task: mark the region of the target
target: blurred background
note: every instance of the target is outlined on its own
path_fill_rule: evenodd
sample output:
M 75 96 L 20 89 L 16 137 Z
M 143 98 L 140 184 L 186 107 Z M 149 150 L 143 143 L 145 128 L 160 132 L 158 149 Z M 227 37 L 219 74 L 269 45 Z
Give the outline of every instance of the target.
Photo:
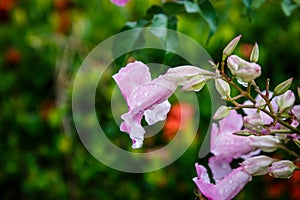
M 197 196 L 194 193 L 195 186 L 191 179 L 197 175 L 194 169 L 195 162 L 199 162 L 198 152 L 203 136 L 200 132 L 205 132 L 210 119 L 209 100 L 205 91 L 199 94 L 201 117 L 197 138 L 185 154 L 174 163 L 163 169 L 151 173 L 135 174 L 120 172 L 103 165 L 90 154 L 82 144 L 73 125 L 71 109 L 72 82 L 74 75 L 84 59 L 92 49 L 102 41 L 121 31 L 127 21 L 136 21 L 146 16 L 147 10 L 154 4 L 162 6 L 161 0 L 130 0 L 126 7 L 117 7 L 108 0 L 0 0 L 0 136 L 0 181 L 1 199 L 128 199 L 132 200 L 145 199 L 193 199 Z M 296 9 L 288 16 L 283 12 L 280 1 L 256 1 L 250 13 L 240 0 L 224 1 L 212 1 L 219 21 L 218 28 L 207 43 L 209 29 L 203 20 L 198 15 L 183 13 L 174 13 L 178 21 L 177 29 L 199 42 L 216 62 L 220 60 L 222 50 L 231 39 L 241 33 L 243 37 L 236 53 L 244 58 L 248 58 L 254 41 L 259 43 L 261 57 L 258 62 L 262 67 L 263 75 L 257 81 L 263 86 L 266 77 L 271 78 L 271 89 L 281 82 L 293 76 L 294 80 L 293 89 L 300 85 L 300 9 Z M 267 177 L 255 177 L 235 199 L 300 199 L 300 174 L 296 172 L 290 180 L 277 180 Z M 117 144 L 129 145 L 125 147 L 130 149 L 131 142 L 126 134 L 120 132 L 114 121 L 110 112 L 106 112 L 105 108 L 110 105 L 110 94 L 99 90 L 96 97 L 96 105 L 99 117 L 105 125 L 106 135 Z M 181 112 L 174 98 L 173 107 L 159 136 L 154 142 L 150 138 L 148 143 L 164 144 L 169 142 L 177 131 L 182 116 L 187 119 L 192 116 L 193 110 L 189 105 L 181 105 L 186 112 Z M 106 77 L 106 86 L 111 88 L 115 87 L 112 77 Z M 113 69 L 115 73 L 122 65 L 117 63 Z M 137 54 L 132 59 L 144 59 Z M 152 52 L 151 56 L 155 57 L 160 55 Z M 148 57 L 141 61 L 147 62 Z

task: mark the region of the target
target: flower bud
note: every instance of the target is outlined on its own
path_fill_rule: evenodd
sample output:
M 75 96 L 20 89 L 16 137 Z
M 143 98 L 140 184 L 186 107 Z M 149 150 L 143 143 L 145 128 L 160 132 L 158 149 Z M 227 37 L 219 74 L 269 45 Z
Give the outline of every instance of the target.
M 232 53 L 235 49 L 237 45 L 238 44 L 241 37 L 241 35 L 240 35 L 236 37 L 224 48 L 223 53 L 222 61 L 223 59 L 223 62 L 226 58 L 227 57 L 232 54 Z
M 238 70 L 238 67 L 239 63 L 240 63 L 244 60 L 235 55 L 231 55 L 233 56 L 228 57 L 227 61 L 227 65 L 232 74 L 235 75 Z
M 179 85 L 183 85 L 187 80 L 195 76 L 196 76 L 200 75 L 210 77 L 217 75 L 216 74 L 210 71 L 202 69 L 197 67 L 191 66 L 179 66 L 177 67 L 176 67 L 168 69 L 167 73 L 164 75 L 166 79 L 171 80 L 169 81 L 174 81 L 179 83 Z
M 261 68 L 258 64 L 254 63 L 247 62 L 245 61 L 246 62 L 242 62 L 239 64 L 239 68 L 236 74 L 237 79 L 243 82 L 244 82 L 248 83 L 257 78 L 261 75 Z
M 230 108 L 225 106 L 220 106 L 215 113 L 213 117 L 214 120 L 219 120 L 224 118 L 229 115 L 230 111 Z
M 262 156 L 258 156 L 252 157 L 247 159 L 243 162 L 241 164 L 243 167 L 245 172 L 249 173 L 250 175 L 255 176 L 264 175 L 268 173 L 268 167 L 276 160 L 267 156 L 261 155 Z
M 230 90 L 231 92 L 229 84 L 225 81 L 219 78 L 217 79 L 215 79 L 215 86 L 217 90 L 221 96 L 223 98 L 230 97 Z
M 264 123 L 265 124 L 262 119 L 260 114 L 256 112 L 252 114 L 244 117 L 243 119 L 245 128 L 249 129 L 250 130 L 257 132 L 255 133 L 260 133 L 262 131 L 263 127 Z
M 284 93 L 288 90 L 292 83 L 293 79 L 294 78 L 291 78 L 277 85 L 274 90 L 274 96 L 282 95 Z
M 194 77 L 193 77 L 184 84 L 182 88 L 182 91 L 194 91 L 198 92 L 199 91 L 205 86 L 206 82 L 208 79 L 206 77 L 199 75 Z
M 279 110 L 279 113 L 283 113 L 283 112 L 288 110 L 291 109 L 294 104 L 295 100 L 295 96 L 293 92 L 290 90 L 287 91 L 283 94 L 279 96 L 276 98 L 276 102 L 278 106 Z
M 245 86 L 247 86 L 247 83 L 257 78 L 261 75 L 261 68 L 258 64 L 254 63 L 251 63 L 244 60 L 235 55 L 231 55 L 227 60 L 227 65 L 233 75 L 235 75 L 239 83 Z
M 254 147 L 258 148 L 265 152 L 271 152 L 276 151 L 280 144 L 280 140 L 275 136 L 267 135 L 261 136 L 257 136 L 251 135 L 250 137 L 249 135 L 250 141 L 250 145 Z
M 300 87 L 297 87 L 297 91 L 299 99 L 300 99 Z
M 235 135 L 242 136 L 249 136 L 253 134 L 253 133 L 248 130 L 245 129 L 237 132 L 232 133 Z
M 269 166 L 268 173 L 269 175 L 275 178 L 279 178 L 286 179 L 291 177 L 294 171 L 297 167 L 292 161 L 288 160 L 280 160 L 282 161 L 274 162 L 272 164 L 270 168 Z
M 259 55 L 259 49 L 257 44 L 256 42 L 252 50 L 250 57 L 250 61 L 256 63 L 258 61 Z

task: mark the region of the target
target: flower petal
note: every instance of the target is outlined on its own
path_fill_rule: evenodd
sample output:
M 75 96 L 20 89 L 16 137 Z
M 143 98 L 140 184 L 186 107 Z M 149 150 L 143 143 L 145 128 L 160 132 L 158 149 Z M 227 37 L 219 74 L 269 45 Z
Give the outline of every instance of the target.
M 212 172 L 213 176 L 213 177 L 217 184 L 220 180 L 221 180 L 228 174 L 232 171 L 232 169 L 230 165 L 230 163 L 232 160 L 232 159 L 217 157 L 218 156 L 214 156 L 209 159 L 209 166 Z
M 236 110 L 231 110 L 229 115 L 225 118 L 219 121 L 219 124 L 220 132 L 225 133 L 230 133 L 230 134 L 238 131 L 242 129 L 243 123 L 242 116 L 235 111 Z
M 127 103 L 128 99 L 128 98 L 135 89 L 139 86 L 143 84 L 151 81 L 151 74 L 150 74 L 148 66 L 139 61 L 135 61 L 135 62 L 127 64 L 126 66 L 120 69 L 120 70 L 117 74 L 113 75 L 113 78 L 117 84 L 120 89 L 122 94 L 126 101 Z
M 240 131 L 242 127 L 242 116 L 238 114 L 235 110 L 231 110 L 229 115 L 223 119 L 219 122 L 219 128 L 217 128 L 214 124 L 212 125 L 211 138 L 211 152 L 216 156 L 220 156 L 224 158 L 238 158 L 243 155 L 247 154 L 254 150 L 252 146 L 250 144 L 250 138 L 246 137 L 235 135 L 232 133 Z
M 230 200 L 236 196 L 252 178 L 248 173 L 244 172 L 242 167 L 235 169 L 228 174 L 224 179 L 220 181 L 215 185 L 210 183 L 206 168 L 196 163 L 196 168 L 198 176 L 198 177 L 194 178 L 193 180 L 196 184 L 198 188 L 203 195 L 210 200 Z
M 116 5 L 121 6 L 125 6 L 128 1 L 129 0 L 112 0 L 110 1 Z
M 195 165 L 198 177 L 193 178 L 193 180 L 202 194 L 210 200 L 221 200 L 220 194 L 215 186 L 216 185 L 211 184 L 207 172 L 206 168 L 201 165 L 199 165 L 196 163 Z
M 292 110 L 292 111 L 296 117 L 300 120 L 300 105 L 295 105 Z
M 252 178 L 252 176 L 245 172 L 242 167 L 240 167 L 235 169 L 229 174 L 221 181 L 216 184 L 216 188 L 217 188 L 219 192 L 221 197 L 220 199 L 223 200 L 230 200 L 234 198 L 245 186 Z
M 165 101 L 157 105 L 151 110 L 149 109 L 144 112 L 146 122 L 150 125 L 155 124 L 156 122 L 165 120 L 167 116 L 167 113 L 170 111 L 171 105 L 168 100 Z
M 176 84 L 170 81 L 166 80 L 165 80 L 163 76 L 158 77 L 160 78 L 155 79 L 148 83 L 146 83 L 140 86 L 133 91 L 128 99 L 127 103 L 130 109 L 133 110 L 140 110 L 144 111 L 148 109 L 152 109 L 152 106 L 154 106 L 161 103 L 169 98 L 174 92 L 176 88 Z
M 130 112 L 124 114 L 120 117 L 125 121 L 121 123 L 120 129 L 121 131 L 129 133 L 130 137 L 133 141 L 132 149 L 133 148 L 139 148 L 141 147 L 143 143 L 145 130 L 144 129 L 141 125 L 140 123 L 142 118 L 143 113 L 142 112 L 134 113 L 130 111 Z

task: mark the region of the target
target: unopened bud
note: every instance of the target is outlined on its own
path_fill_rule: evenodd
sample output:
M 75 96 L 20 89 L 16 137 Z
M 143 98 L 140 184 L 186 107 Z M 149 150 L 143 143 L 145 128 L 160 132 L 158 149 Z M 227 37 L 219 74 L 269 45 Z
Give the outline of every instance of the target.
M 267 135 L 261 136 L 257 136 L 251 135 L 250 137 L 249 135 L 250 141 L 250 145 L 254 147 L 258 148 L 265 152 L 272 152 L 276 150 L 277 150 L 280 145 L 280 140 L 275 136 Z
M 268 173 L 269 175 L 275 178 L 277 178 L 286 179 L 291 177 L 294 171 L 297 167 L 292 161 L 288 160 L 280 160 L 282 161 L 274 162 L 272 164 L 270 168 L 269 166 Z
M 268 167 L 276 160 L 267 156 L 261 155 L 262 156 L 258 156 L 252 157 L 247 159 L 243 162 L 241 164 L 246 172 L 251 175 L 254 176 L 264 175 L 268 173 Z
M 217 79 L 215 79 L 215 86 L 217 90 L 221 96 L 221 97 L 225 99 L 226 97 L 230 97 L 230 90 L 231 92 L 229 84 L 225 81 L 219 78 Z
M 232 54 L 232 53 L 235 49 L 240 40 L 241 36 L 242 35 L 240 35 L 236 37 L 224 48 L 223 53 L 222 61 L 223 59 L 223 62 L 226 58 L 227 57 Z
M 282 95 L 284 93 L 289 89 L 292 83 L 293 79 L 294 78 L 291 78 L 277 85 L 274 90 L 274 96 Z
M 181 86 L 183 82 L 184 83 L 189 79 L 195 76 L 200 75 L 205 76 L 209 76 L 211 77 L 216 75 L 216 74 L 210 71 L 202 69 L 198 67 L 190 66 L 186 65 L 188 66 L 181 66 L 168 69 L 167 73 L 164 75 L 168 80 L 179 82 L 179 83 Z
M 214 120 L 219 120 L 224 118 L 230 114 L 230 109 L 232 108 L 224 106 L 220 106 L 215 113 L 213 117 Z
M 276 102 L 278 106 L 279 110 L 279 113 L 283 113 L 283 112 L 288 110 L 291 109 L 294 104 L 295 100 L 295 96 L 293 92 L 290 90 L 287 91 L 283 94 L 279 96 L 276 98 Z
M 257 63 L 252 63 L 248 62 L 244 61 L 246 62 L 242 62 L 239 64 L 239 68 L 236 74 L 237 79 L 239 79 L 243 82 L 244 82 L 248 83 L 257 78 L 261 75 L 261 69 L 260 65 L 256 64 Z
M 198 76 L 193 77 L 184 84 L 182 88 L 182 91 L 195 91 L 197 92 L 201 90 L 205 86 L 206 82 L 208 79 L 205 77 L 200 75 Z
M 232 74 L 235 75 L 238 70 L 238 67 L 239 63 L 244 62 L 242 61 L 244 60 L 239 57 L 235 55 L 231 55 L 233 56 L 228 57 L 227 61 L 227 65 Z
M 237 132 L 232 133 L 235 135 L 242 136 L 249 136 L 253 134 L 253 133 L 248 130 L 244 129 L 246 130 L 242 130 Z
M 227 60 L 227 65 L 233 75 L 235 75 L 239 83 L 245 86 L 247 86 L 247 83 L 257 78 L 261 75 L 261 68 L 258 64 L 254 63 L 248 62 L 242 59 L 235 55 L 231 55 Z
M 257 133 L 260 133 L 262 131 L 263 127 L 265 124 L 261 117 L 262 116 L 258 113 L 256 112 L 252 114 L 244 117 L 243 119 L 245 128 L 246 128 L 253 131 Z
M 297 91 L 299 99 L 300 99 L 300 87 L 297 87 Z
M 256 63 L 258 61 L 259 55 L 259 49 L 257 44 L 256 42 L 252 50 L 250 57 L 250 61 Z

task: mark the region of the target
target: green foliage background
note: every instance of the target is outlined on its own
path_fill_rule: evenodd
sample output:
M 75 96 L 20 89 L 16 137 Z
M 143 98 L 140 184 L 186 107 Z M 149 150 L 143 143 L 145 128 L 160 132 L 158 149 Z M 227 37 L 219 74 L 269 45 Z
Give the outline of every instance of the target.
M 200 124 L 199 137 L 188 151 L 176 162 L 161 170 L 144 174 L 131 174 L 119 172 L 109 168 L 100 163 L 87 152 L 77 135 L 73 125 L 70 109 L 70 99 L 73 76 L 85 57 L 97 44 L 120 31 L 127 21 L 137 21 L 146 16 L 147 10 L 153 3 L 161 7 L 161 0 L 131 0 L 126 7 L 117 7 L 108 0 L 35 0 L 5 0 L 0 2 L 0 131 L 1 138 L 0 143 L 0 181 L 1 199 L 141 199 L 193 199 L 195 187 L 191 179 L 195 176 L 194 163 L 198 161 L 197 156 L 201 138 L 201 129 L 209 119 L 209 115 L 205 116 Z M 263 70 L 263 74 L 259 81 L 262 85 L 266 77 L 271 78 L 271 88 L 291 76 L 295 78 L 293 89 L 300 85 L 300 65 L 298 61 L 300 54 L 300 12 L 298 8 L 285 14 L 282 10 L 281 2 L 269 0 L 265 1 L 257 1 L 249 7 L 245 8 L 245 1 L 211 1 L 219 22 L 207 44 L 207 39 L 211 32 L 211 26 L 207 26 L 207 19 L 192 13 L 178 12 L 171 9 L 167 16 L 172 16 L 172 10 L 178 20 L 178 30 L 199 41 L 215 61 L 220 60 L 222 49 L 237 34 L 243 34 L 242 42 L 236 53 L 245 58 L 249 56 L 249 45 L 258 42 L 261 56 L 259 60 Z M 255 178 L 236 199 L 275 199 L 269 195 L 269 182 L 262 178 Z M 126 135 L 122 136 L 109 113 L 101 112 L 109 102 L 105 93 L 99 93 L 98 101 L 102 101 L 99 112 L 103 113 L 108 132 L 116 143 L 125 141 L 130 142 Z M 277 199 L 292 199 L 290 191 L 286 188 Z M 114 84 L 108 76 L 107 81 L 109 86 Z M 285 184 L 293 184 L 288 181 L 281 181 Z

